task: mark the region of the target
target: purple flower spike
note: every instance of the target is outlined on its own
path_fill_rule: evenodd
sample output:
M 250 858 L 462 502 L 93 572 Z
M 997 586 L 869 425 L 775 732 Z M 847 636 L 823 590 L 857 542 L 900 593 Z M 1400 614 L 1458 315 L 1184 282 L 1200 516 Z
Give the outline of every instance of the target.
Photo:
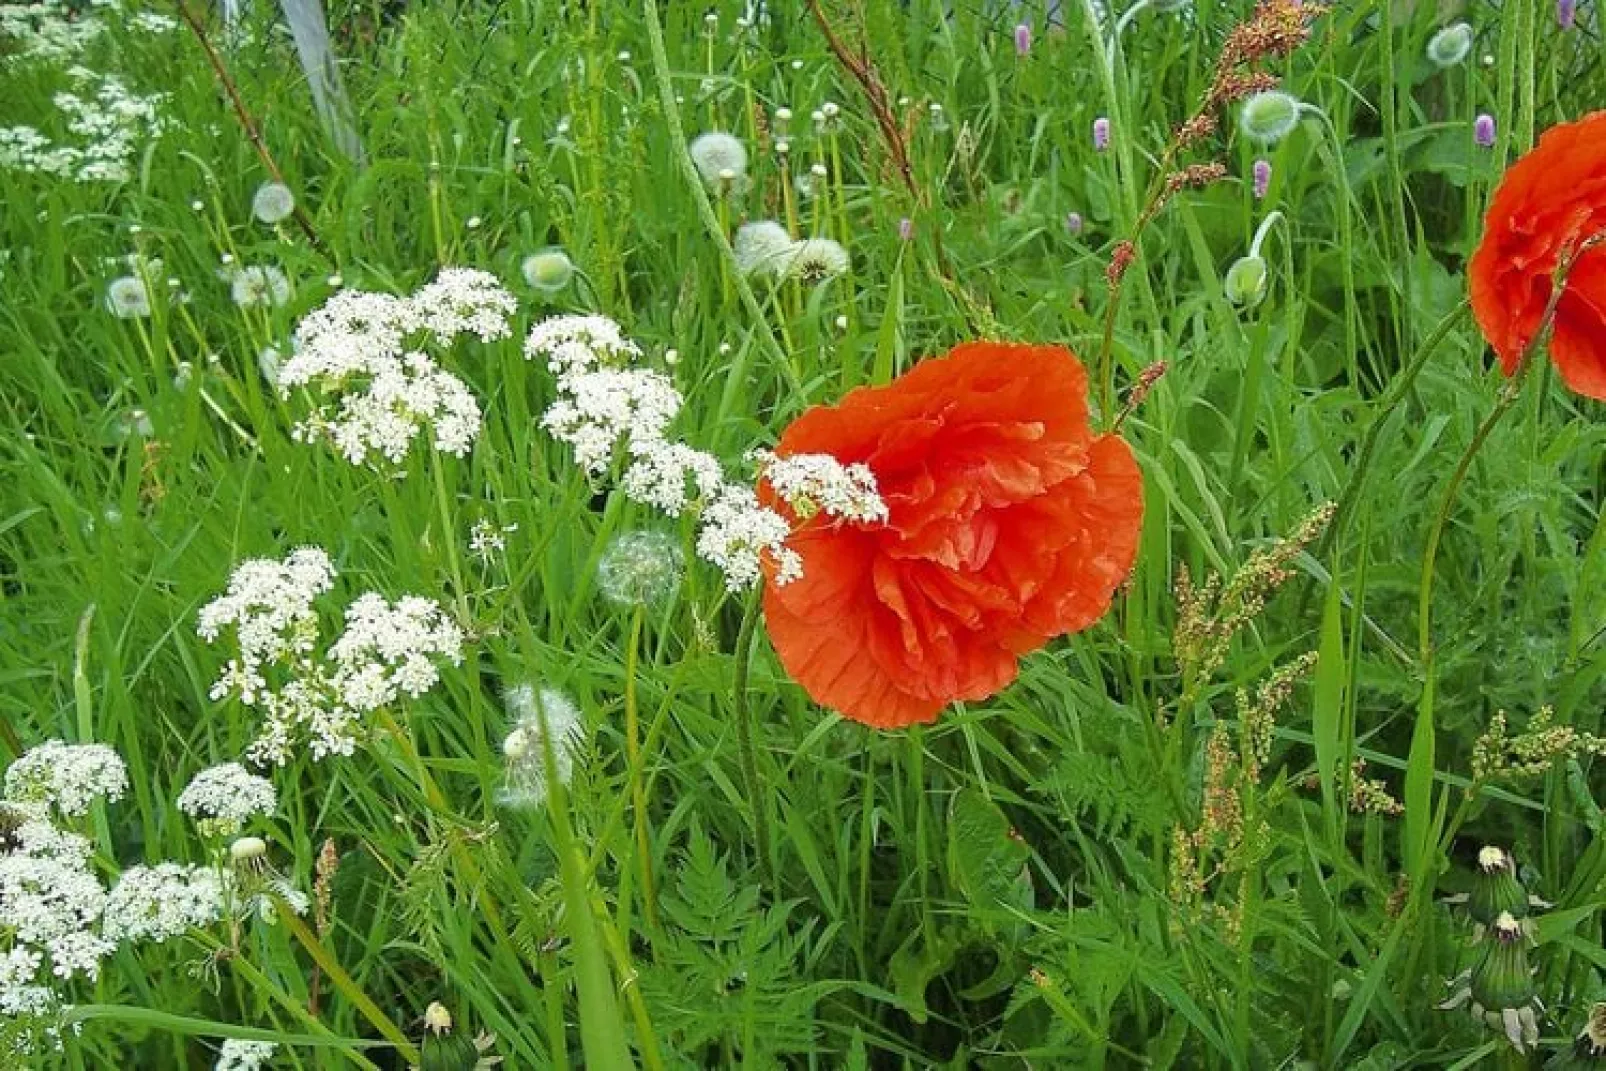
M 898 233 L 901 240 L 906 242 L 912 239 L 914 231 L 913 221 L 906 217 L 899 220 Z
M 1071 211 L 1065 218 L 1065 228 L 1068 234 L 1074 237 L 1080 234 L 1084 227 L 1084 223 L 1083 218 L 1079 212 Z
M 1473 130 L 1474 140 L 1477 145 L 1484 148 L 1489 148 L 1494 145 L 1496 138 L 1496 125 L 1493 116 L 1483 112 L 1476 117 Z
M 1014 30 L 1014 42 L 1017 55 L 1023 58 L 1029 54 L 1032 41 L 1032 33 L 1030 25 L 1026 23 L 1019 23 Z
M 1557 0 L 1556 9 L 1556 16 L 1560 28 L 1565 31 L 1573 29 L 1576 16 L 1577 0 Z
M 1096 150 L 1102 152 L 1108 148 L 1111 133 L 1110 120 L 1102 116 L 1094 120 L 1093 127 L 1093 143 Z
M 1252 166 L 1252 184 L 1253 194 L 1256 199 L 1262 199 L 1267 196 L 1272 176 L 1272 167 L 1269 161 L 1262 159 L 1257 159 Z

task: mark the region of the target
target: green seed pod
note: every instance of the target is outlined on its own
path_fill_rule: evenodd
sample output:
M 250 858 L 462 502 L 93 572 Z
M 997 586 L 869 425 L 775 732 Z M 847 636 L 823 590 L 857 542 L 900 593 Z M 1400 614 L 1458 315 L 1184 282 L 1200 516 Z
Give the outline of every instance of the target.
M 1302 105 L 1298 99 L 1287 93 L 1276 90 L 1268 90 L 1254 94 L 1244 101 L 1239 114 L 1239 126 L 1245 136 L 1258 143 L 1267 145 L 1275 143 L 1290 134 L 1299 124 Z
M 1471 51 L 1474 41 L 1474 33 L 1472 28 L 1467 22 L 1457 22 L 1438 31 L 1429 41 L 1426 52 L 1430 61 L 1440 68 L 1447 68 L 1455 66 L 1463 62 Z
M 1249 308 L 1257 306 L 1265 297 L 1268 287 L 1269 274 L 1266 262 L 1260 256 L 1245 256 L 1237 260 L 1229 269 L 1224 280 L 1224 289 L 1227 297 L 1233 304 Z
M 561 248 L 549 247 L 527 257 L 522 263 L 521 270 L 527 284 L 541 293 L 555 293 L 567 287 L 574 273 L 572 261 Z
M 1531 912 L 1528 894 L 1516 877 L 1514 860 L 1508 852 L 1496 846 L 1486 846 L 1479 852 L 1477 869 L 1468 901 L 1468 911 L 1474 921 L 1486 926 L 1492 925 L 1504 912 L 1515 919 L 1523 919 Z

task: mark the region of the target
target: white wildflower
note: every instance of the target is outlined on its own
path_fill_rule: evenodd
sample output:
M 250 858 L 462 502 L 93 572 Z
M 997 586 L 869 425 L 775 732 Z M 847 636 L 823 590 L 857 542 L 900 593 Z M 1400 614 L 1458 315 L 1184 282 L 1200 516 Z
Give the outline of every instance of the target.
M 499 797 L 502 805 L 514 808 L 536 807 L 544 803 L 549 782 L 546 761 L 546 741 L 551 743 L 554 770 L 562 783 L 567 784 L 572 776 L 574 760 L 585 741 L 585 728 L 579 707 L 561 691 L 546 687 L 537 689 L 527 683 L 507 690 L 506 703 L 515 720 L 503 743 L 505 765 L 503 786 Z
M 217 870 L 168 862 L 153 867 L 135 866 L 125 871 L 106 899 L 102 935 L 113 943 L 129 940 L 162 942 L 211 925 L 223 916 L 225 899 L 223 883 Z
M 669 442 L 661 438 L 640 438 L 632 436 L 630 447 L 631 461 L 621 480 L 621 488 L 630 500 L 658 509 L 672 517 L 679 516 L 686 506 L 699 499 L 711 499 L 723 488 L 724 480 L 721 463 L 713 455 L 681 443 Z
M 748 457 L 758 463 L 760 475 L 801 520 L 807 520 L 821 511 L 833 519 L 869 524 L 884 523 L 888 517 L 888 508 L 880 496 L 874 475 L 867 465 L 860 463 L 844 465 L 829 454 L 808 453 L 779 457 L 766 450 L 754 450 Z
M 498 526 L 487 518 L 481 518 L 471 526 L 469 540 L 469 551 L 483 563 L 488 564 L 503 553 L 506 547 L 506 535 L 517 530 L 517 525 Z
M 560 397 L 545 413 L 540 423 L 553 437 L 574 447 L 578 465 L 595 475 L 607 470 L 618 443 L 651 443 L 661 439 L 665 429 L 681 408 L 682 397 L 664 375 L 648 370 L 603 368 L 568 376 L 561 385 L 567 396 Z
M 234 834 L 254 817 L 272 815 L 277 805 L 277 794 L 271 782 L 246 770 L 241 764 L 232 762 L 202 770 L 192 779 L 177 799 L 178 809 L 198 821 L 206 836 L 228 836 Z
M 294 210 L 295 198 L 289 187 L 280 182 L 267 182 L 258 187 L 252 198 L 252 212 L 256 219 L 265 224 L 277 224 L 290 216 Z
M 303 547 L 291 552 L 283 562 L 257 558 L 243 562 L 232 572 L 226 592 L 201 609 L 197 631 L 204 640 L 214 642 L 226 627 L 234 627 L 241 657 L 229 663 L 211 690 L 213 700 L 235 693 L 245 705 L 254 705 L 265 690 L 263 667 L 295 658 L 305 659 L 313 651 L 318 631 L 314 599 L 333 588 L 334 569 L 326 552 L 317 547 Z
M 396 701 L 402 693 L 415 698 L 439 682 L 436 658 L 460 665 L 465 635 L 434 600 L 407 595 L 392 605 L 378 593 L 368 592 L 346 608 L 346 630 L 327 653 L 337 667 L 333 683 L 344 705 L 363 713 Z
M 27 751 L 7 769 L 5 776 L 5 797 L 9 802 L 50 806 L 64 817 L 79 817 L 87 813 L 95 800 L 102 798 L 112 801 L 120 799 L 128 788 L 126 767 L 115 751 L 105 745 L 95 744 L 71 745 L 56 738 Z
M 214 1071 L 258 1071 L 272 1059 L 277 1049 L 275 1044 L 258 1041 L 235 1039 L 231 1038 L 223 1041 L 218 1058 L 214 1066 Z
M 24 947 L 49 963 L 48 974 L 62 980 L 80 976 L 93 980 L 98 974 L 100 961 L 113 950 L 115 944 L 94 931 L 105 907 L 106 893 L 98 878 L 83 865 L 52 858 L 33 858 L 16 854 L 0 855 L 0 915 L 11 938 L 13 948 Z
M 243 308 L 283 305 L 290 298 L 290 284 L 284 272 L 276 266 L 268 265 L 243 266 L 233 272 L 230 278 L 231 297 L 236 306 Z
M 524 353 L 527 359 L 543 359 L 549 370 L 559 377 L 560 388 L 568 377 L 600 367 L 626 364 L 642 354 L 638 345 L 624 336 L 618 324 L 606 317 L 590 315 L 565 315 L 546 319 L 534 326 L 525 340 Z
M 419 321 L 441 344 L 448 344 L 461 334 L 473 334 L 483 343 L 508 337 L 511 333 L 510 319 L 517 312 L 517 301 L 492 274 L 479 270 L 464 268 L 442 268 L 435 280 L 412 295 L 410 302 Z
M 795 551 L 785 545 L 791 530 L 786 519 L 774 511 L 760 505 L 752 491 L 744 487 L 728 485 L 703 514 L 697 541 L 697 555 L 719 568 L 725 575 L 727 590 L 738 591 L 752 587 L 762 579 L 765 561 L 771 566 L 775 583 L 784 585 L 802 576 L 802 561 Z

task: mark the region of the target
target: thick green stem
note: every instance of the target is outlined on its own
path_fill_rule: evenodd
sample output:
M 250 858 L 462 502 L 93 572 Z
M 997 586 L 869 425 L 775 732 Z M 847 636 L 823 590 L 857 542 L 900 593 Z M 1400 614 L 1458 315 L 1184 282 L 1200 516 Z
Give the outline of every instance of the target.
M 640 872 L 643 911 L 650 933 L 657 934 L 658 924 L 646 795 L 643 780 L 643 765 L 636 690 L 639 646 L 644 623 L 645 608 L 638 604 L 633 613 L 626 655 L 625 685 L 626 745 L 636 847 Z

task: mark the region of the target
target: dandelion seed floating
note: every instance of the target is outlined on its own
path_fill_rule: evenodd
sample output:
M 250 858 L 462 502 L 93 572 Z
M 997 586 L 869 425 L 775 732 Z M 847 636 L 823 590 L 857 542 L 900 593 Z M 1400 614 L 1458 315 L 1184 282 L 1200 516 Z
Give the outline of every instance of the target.
M 252 212 L 256 219 L 267 225 L 274 225 L 289 217 L 294 210 L 295 196 L 288 186 L 277 182 L 267 182 L 258 187 L 252 198 Z
M 1447 69 L 1461 64 L 1471 52 L 1474 41 L 1474 31 L 1467 22 L 1458 22 L 1443 28 L 1433 35 L 1427 44 L 1426 55 L 1433 64 L 1441 69 Z

